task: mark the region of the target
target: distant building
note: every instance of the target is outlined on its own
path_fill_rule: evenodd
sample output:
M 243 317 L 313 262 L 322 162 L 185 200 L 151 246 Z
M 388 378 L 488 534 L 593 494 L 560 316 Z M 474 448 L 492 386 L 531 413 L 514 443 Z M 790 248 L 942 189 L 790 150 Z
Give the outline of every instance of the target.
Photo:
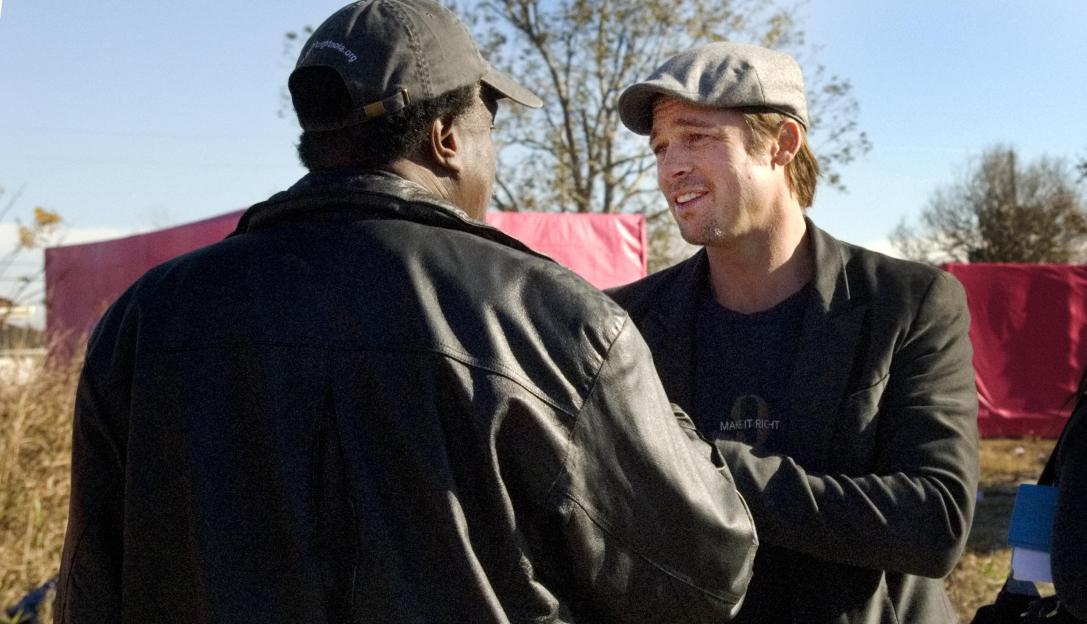
M 4 297 L 0 297 L 0 327 L 6 327 L 12 322 L 25 322 L 31 319 L 35 310 L 35 306 L 22 305 L 18 305 L 10 299 Z
M 7 324 L 3 310 L 17 308 L 8 300 L 0 298 L 0 384 L 22 384 L 31 380 L 46 354 L 43 340 L 44 332 L 30 327 Z

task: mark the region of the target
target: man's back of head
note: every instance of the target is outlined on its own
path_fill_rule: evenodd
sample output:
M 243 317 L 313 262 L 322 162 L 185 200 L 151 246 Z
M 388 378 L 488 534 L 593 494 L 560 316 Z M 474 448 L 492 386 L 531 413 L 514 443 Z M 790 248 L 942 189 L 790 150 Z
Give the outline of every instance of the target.
M 481 56 L 465 27 L 445 6 L 426 0 L 367 0 L 344 7 L 319 26 L 304 45 L 288 83 L 302 132 L 298 150 L 302 163 L 312 171 L 349 168 L 389 170 L 421 184 L 480 219 L 490 199 L 490 179 L 494 176 L 493 158 L 485 148 L 482 156 L 474 153 L 472 162 L 448 162 L 448 150 L 465 147 L 463 143 L 490 145 L 490 138 L 477 131 L 492 127 L 496 100 L 503 99 L 538 108 L 542 103 L 537 96 L 488 64 Z M 466 125 L 470 131 L 468 136 L 449 136 Z M 482 188 L 461 188 L 461 177 Z

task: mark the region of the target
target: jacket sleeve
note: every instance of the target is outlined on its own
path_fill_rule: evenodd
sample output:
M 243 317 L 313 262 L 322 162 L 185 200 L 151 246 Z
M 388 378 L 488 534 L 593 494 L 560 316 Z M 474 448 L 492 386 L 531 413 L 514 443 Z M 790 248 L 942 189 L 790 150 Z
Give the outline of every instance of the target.
M 963 289 L 958 282 L 941 273 L 930 285 L 908 330 L 896 345 L 877 415 L 871 426 L 877 427 L 871 464 L 852 474 L 824 474 L 807 470 L 788 456 L 766 452 L 739 442 L 720 440 L 716 443 L 751 508 L 763 542 L 802 552 L 822 560 L 937 578 L 948 575 L 959 558 L 972 522 L 978 475 L 976 414 L 977 399 L 968 333 L 969 320 Z
M 59 624 L 90 621 L 120 621 L 122 613 L 121 581 L 123 550 L 123 525 L 127 431 L 127 414 L 120 386 L 106 383 L 103 373 L 121 370 L 125 354 L 117 346 L 127 295 L 123 295 L 104 316 L 90 339 L 82 373 L 77 387 L 73 425 L 69 514 L 54 605 L 55 621 Z
M 569 455 L 549 498 L 563 519 L 561 539 L 574 583 L 599 619 L 607 621 L 670 622 L 717 622 L 729 620 L 738 610 L 749 579 L 757 542 L 750 514 L 715 449 L 698 436 L 692 422 L 682 413 L 675 416 L 654 369 L 649 350 L 629 320 L 611 347 L 573 429 Z
M 1076 410 L 1081 413 L 1073 416 L 1061 446 L 1057 471 L 1058 496 L 1051 541 L 1051 555 L 1052 574 L 1056 592 L 1065 608 L 1078 619 L 1087 621 L 1087 556 L 1087 420 L 1082 419 L 1087 411 L 1087 401 L 1081 400 Z
M 121 615 L 121 578 L 124 478 L 124 448 L 111 429 L 105 405 L 85 373 L 78 386 L 73 427 L 71 485 L 68 523 L 63 550 L 54 609 L 57 623 L 92 621 L 118 621 Z

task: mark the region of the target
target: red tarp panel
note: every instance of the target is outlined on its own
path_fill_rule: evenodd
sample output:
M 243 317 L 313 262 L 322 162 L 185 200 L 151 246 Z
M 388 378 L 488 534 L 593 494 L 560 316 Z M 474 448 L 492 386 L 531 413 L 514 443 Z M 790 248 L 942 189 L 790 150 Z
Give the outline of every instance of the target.
M 45 277 L 48 296 L 47 333 L 68 346 L 90 331 L 105 309 L 134 281 L 148 269 L 179 255 L 222 239 L 233 230 L 242 212 L 238 211 L 210 219 L 144 234 L 103 242 L 50 248 L 45 251 Z M 490 212 L 485 219 L 491 224 L 571 269 L 600 289 L 631 282 L 645 275 L 647 258 L 645 219 L 640 215 L 613 215 L 558 213 L 512 213 Z
M 646 275 L 647 269 L 647 243 L 644 217 L 640 215 L 625 215 L 519 212 L 489 212 L 486 217 L 487 222 L 572 270 L 597 287 L 603 289 L 630 283 Z
M 1033 435 L 1050 438 L 1058 437 L 1071 408 L 1070 401 L 1087 360 L 1087 265 L 951 264 L 943 267 L 961 281 L 965 287 L 971 315 L 971 336 L 979 397 L 979 432 L 984 437 L 1019 437 Z
M 128 237 L 100 242 L 49 248 L 45 250 L 45 278 L 47 297 L 46 329 L 52 344 L 60 340 L 56 347 L 69 346 L 89 334 L 106 308 L 132 283 L 150 268 L 177 256 L 222 239 L 234 229 L 243 211 L 231 213 L 192 223 Z

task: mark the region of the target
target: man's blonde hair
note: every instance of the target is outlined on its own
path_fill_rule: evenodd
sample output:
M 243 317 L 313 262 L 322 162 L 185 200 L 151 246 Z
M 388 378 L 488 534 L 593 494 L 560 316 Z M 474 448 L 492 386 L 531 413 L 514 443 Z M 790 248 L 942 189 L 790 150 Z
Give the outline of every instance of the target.
M 800 125 L 800 136 L 801 146 L 793 160 L 785 168 L 787 184 L 802 208 L 807 209 L 812 205 L 819 171 L 818 160 L 811 150 L 806 137 L 806 131 Z M 780 126 L 788 117 L 780 113 L 772 112 L 744 112 L 743 117 L 750 131 L 751 136 L 746 148 L 749 154 L 753 154 L 756 150 L 766 147 L 771 141 L 776 140 Z

